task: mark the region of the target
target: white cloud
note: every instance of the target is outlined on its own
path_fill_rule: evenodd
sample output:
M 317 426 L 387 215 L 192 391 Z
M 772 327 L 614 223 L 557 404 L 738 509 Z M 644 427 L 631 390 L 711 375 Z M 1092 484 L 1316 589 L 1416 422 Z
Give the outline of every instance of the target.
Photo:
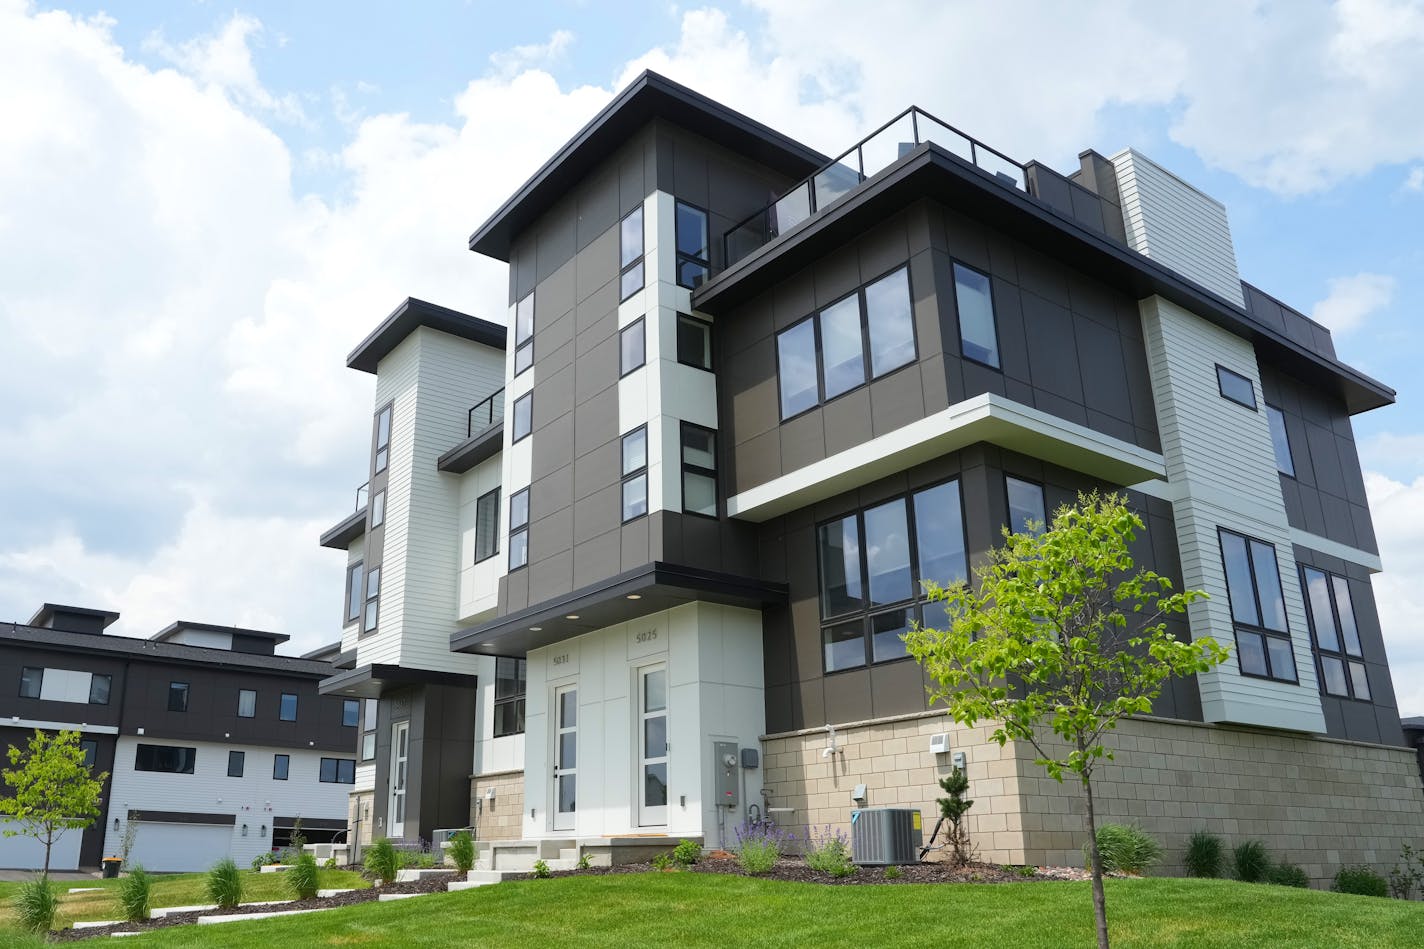
M 489 61 L 496 75 L 508 79 L 530 69 L 543 69 L 561 62 L 575 39 L 574 34 L 566 29 L 553 32 L 546 43 L 522 45 L 490 54 Z
M 273 96 L 260 81 L 252 59 L 251 44 L 262 38 L 262 23 L 253 17 L 237 14 L 230 19 L 218 33 L 171 44 L 159 33 L 152 34 L 144 43 L 145 49 L 159 55 L 207 88 L 226 96 L 239 107 L 269 113 L 282 121 L 302 123 L 306 118 L 296 95 Z M 287 45 L 285 37 L 277 36 L 278 47 Z
M 1395 278 L 1388 275 L 1363 272 L 1352 276 L 1333 278 L 1328 281 L 1328 294 L 1324 299 L 1316 303 L 1311 314 L 1312 318 L 1326 326 L 1334 333 L 1346 333 L 1358 328 L 1375 312 L 1390 305 L 1393 300 L 1397 285 Z
M 1373 577 L 1373 585 L 1399 708 L 1402 715 L 1424 715 L 1424 609 L 1424 476 L 1409 482 L 1397 481 L 1374 472 L 1366 471 L 1365 483 L 1385 572 Z
M 1417 192 L 1424 192 L 1424 165 L 1413 167 L 1406 176 L 1404 187 L 1407 190 Z

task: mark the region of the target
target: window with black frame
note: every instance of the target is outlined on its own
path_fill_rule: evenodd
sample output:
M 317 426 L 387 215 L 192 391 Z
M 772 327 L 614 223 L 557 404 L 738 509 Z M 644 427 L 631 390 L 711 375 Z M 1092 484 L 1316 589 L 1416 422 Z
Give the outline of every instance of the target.
M 511 495 L 509 507 L 509 550 L 508 569 L 512 571 L 528 564 L 529 489 L 525 488 Z
M 1020 533 L 1043 534 L 1047 522 L 1044 489 L 1040 484 L 1012 476 L 1006 476 L 1005 481 L 1009 515 L 1009 527 L 1012 532 Z
M 1328 695 L 1371 702 L 1371 692 L 1359 632 L 1347 578 L 1312 567 L 1302 567 L 1302 578 L 1320 674 L 1321 689 Z
M 641 205 L 623 218 L 619 225 L 620 245 L 620 302 L 625 300 L 644 287 L 644 240 L 643 209 Z
M 188 711 L 189 689 L 189 684 L 185 682 L 170 682 L 168 693 L 167 708 L 169 712 L 184 712 Z
M 686 314 L 677 315 L 676 346 L 678 363 L 706 370 L 712 370 L 711 323 Z
M 513 406 L 511 432 L 511 443 L 517 443 L 532 434 L 532 403 L 533 393 L 529 392 L 516 399 Z
M 533 338 L 535 319 L 535 297 L 532 291 L 516 303 L 515 330 L 514 376 L 518 376 L 532 365 L 533 357 Z
M 497 657 L 496 662 L 493 737 L 502 737 L 525 733 L 525 712 L 527 669 L 526 660 L 508 657 Z
M 680 286 L 690 289 L 696 289 L 706 280 L 710 272 L 710 247 L 707 211 L 678 200 L 675 206 L 676 281 Z
M 479 497 L 476 502 L 475 549 L 474 561 L 478 563 L 495 556 L 498 552 L 500 489 L 497 488 Z
M 378 474 L 386 470 L 388 463 L 392 423 L 393 405 L 387 405 L 378 412 L 375 423 L 376 429 L 375 442 L 374 473 Z
M 899 497 L 818 525 L 817 539 L 824 668 L 827 673 L 900 659 L 907 655 L 901 636 L 917 621 L 928 627 L 944 628 L 946 618 L 942 604 L 928 600 L 924 587 L 925 580 L 946 586 L 967 577 L 966 545 L 959 481 L 952 480 Z
M 1284 413 L 1278 408 L 1266 403 L 1265 408 L 1272 440 L 1274 454 L 1279 472 L 1293 478 L 1295 477 L 1295 468 Z
M 80 742 L 80 748 L 83 755 L 83 766 L 88 769 L 92 770 L 95 766 L 97 759 L 98 744 L 96 740 L 88 739 L 82 739 Z
M 42 691 L 44 672 L 44 667 L 22 667 L 21 673 L 19 697 L 39 699 Z
M 620 378 L 644 366 L 646 362 L 646 326 L 644 318 L 640 317 L 621 330 L 619 336 L 620 362 Z
M 380 565 L 370 569 L 366 576 L 364 615 L 362 626 L 362 635 L 373 633 L 377 630 L 379 619 L 379 609 L 381 574 Z
M 624 523 L 648 514 L 648 482 L 647 473 L 648 457 L 647 428 L 645 424 L 621 436 L 621 518 Z
M 1298 680 L 1275 548 L 1271 544 L 1224 529 L 1218 531 L 1234 628 L 1239 668 L 1243 675 L 1294 683 Z
M 961 341 L 961 353 L 966 358 L 995 369 L 1001 366 L 991 280 L 989 275 L 957 262 L 952 267 Z
M 369 698 L 363 699 L 361 757 L 362 761 L 374 760 L 376 753 L 376 733 L 378 718 L 378 700 Z
M 716 518 L 718 514 L 717 466 L 716 455 L 716 431 L 684 421 L 680 427 L 683 512 Z

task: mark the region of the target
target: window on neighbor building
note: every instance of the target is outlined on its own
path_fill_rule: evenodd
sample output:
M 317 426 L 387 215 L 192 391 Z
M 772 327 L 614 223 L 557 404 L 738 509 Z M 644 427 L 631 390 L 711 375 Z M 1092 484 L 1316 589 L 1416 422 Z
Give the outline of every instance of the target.
M 1279 409 L 1266 403 L 1265 408 L 1270 430 L 1275 458 L 1279 472 L 1295 478 L 1295 470 L 1285 418 L 1283 412 Z
M 345 617 L 345 623 L 350 623 L 359 620 L 361 615 L 363 599 L 363 564 L 360 560 L 349 566 L 347 572 L 347 599 Z
M 79 744 L 83 757 L 83 766 L 88 769 L 92 770 L 95 766 L 97 759 L 97 753 L 98 745 L 96 740 L 88 739 L 82 739 Z
M 492 557 L 499 552 L 498 539 L 500 500 L 501 489 L 497 488 L 477 498 L 476 506 L 475 562 L 479 563 Z
M 694 290 L 706 280 L 710 272 L 710 247 L 708 227 L 708 215 L 706 211 L 678 200 L 675 207 L 675 232 L 677 281 L 680 286 Z
M 1311 627 L 1317 656 L 1322 690 L 1330 695 L 1366 701 L 1371 701 L 1371 692 L 1347 578 L 1312 567 L 1302 567 L 1302 575 Z
M 1042 485 L 1012 476 L 1006 476 L 1005 481 L 1009 515 L 1009 525 L 1011 532 L 1041 534 L 1046 526 L 1046 518 L 1044 490 Z M 1029 524 L 1034 525 L 1031 531 Z
M 89 704 L 102 705 L 108 705 L 110 700 L 112 681 L 111 674 L 94 674 L 91 678 L 89 698 Z
M 230 777 L 235 777 L 239 778 L 243 777 L 245 764 L 245 752 L 241 751 L 231 750 L 229 752 L 227 775 Z
M 387 405 L 378 412 L 376 419 L 376 429 L 374 467 L 374 473 L 378 474 L 387 469 L 390 443 L 393 405 Z
M 511 439 L 511 443 L 516 443 L 529 436 L 532 431 L 532 391 L 516 399 L 513 409 L 513 417 Z
M 644 287 L 644 240 L 643 209 L 641 205 L 623 218 L 619 225 L 620 243 L 620 301 L 625 300 Z
M 197 748 L 189 747 L 143 744 L 138 744 L 136 748 L 134 770 L 139 771 L 179 774 L 194 774 Z
M 281 693 L 279 705 L 279 721 L 293 722 L 297 721 L 298 696 L 292 693 Z
M 648 449 L 646 424 L 621 436 L 621 518 L 625 523 L 648 513 L 648 490 L 647 463 Z
M 622 329 L 619 334 L 620 356 L 620 378 L 644 366 L 646 361 L 645 319 L 639 318 Z
M 951 480 L 818 525 L 817 538 L 824 663 L 826 673 L 902 658 L 907 654 L 901 637 L 914 622 L 944 628 L 943 605 L 928 601 L 922 582 L 930 580 L 944 586 L 967 576 L 966 544 L 958 480 Z
M 991 280 L 988 275 L 956 261 L 953 265 L 956 307 L 960 326 L 961 350 L 963 357 L 996 369 L 1001 367 Z
M 378 704 L 376 699 L 364 699 L 362 727 L 361 760 L 366 761 L 374 760 L 376 753 L 376 733 L 378 717 Z
M 527 662 L 523 659 L 500 657 L 496 659 L 493 736 L 498 737 L 521 734 L 525 731 L 525 710 Z
M 533 357 L 533 338 L 535 323 L 535 297 L 532 291 L 516 303 L 515 329 L 514 375 L 518 376 L 532 365 Z
M 273 761 L 273 779 L 278 780 L 285 781 L 289 779 L 290 756 L 286 754 L 275 754 Z
M 238 691 L 238 697 L 237 716 L 243 718 L 254 718 L 257 701 L 257 691 L 243 689 Z
M 175 682 L 170 682 L 168 691 L 167 708 L 169 712 L 184 712 L 188 711 L 189 689 L 189 684 L 185 682 Z
M 1235 632 L 1236 650 L 1240 671 L 1245 675 L 1291 682 L 1298 680 L 1274 545 L 1224 529 L 1218 529 Z
M 677 317 L 676 347 L 678 363 L 705 370 L 712 370 L 711 323 L 686 314 L 679 313 Z
M 37 699 L 41 697 L 44 671 L 43 667 L 22 667 L 21 674 L 19 696 L 25 698 L 32 698 Z
M 319 764 L 319 783 L 354 784 L 355 761 L 353 759 L 333 758 L 322 757 Z
M 509 570 L 525 567 L 528 562 L 529 489 L 525 488 L 513 494 L 510 499 Z
M 354 699 L 343 699 L 342 712 L 342 723 L 343 727 L 355 727 L 359 724 L 360 718 L 360 704 L 358 700 Z
M 684 512 L 715 518 L 718 514 L 716 431 L 684 421 L 680 424 L 683 508 Z
M 367 574 L 366 579 L 364 614 L 362 628 L 363 635 L 374 632 L 377 628 L 379 619 L 379 605 L 381 574 L 381 568 L 377 566 L 372 568 Z
M 371 528 L 374 529 L 383 525 L 384 519 L 386 492 L 383 490 L 376 493 L 371 502 Z
M 1255 411 L 1257 407 L 1253 382 L 1245 376 L 1217 364 L 1216 368 L 1220 395 L 1229 400 Z

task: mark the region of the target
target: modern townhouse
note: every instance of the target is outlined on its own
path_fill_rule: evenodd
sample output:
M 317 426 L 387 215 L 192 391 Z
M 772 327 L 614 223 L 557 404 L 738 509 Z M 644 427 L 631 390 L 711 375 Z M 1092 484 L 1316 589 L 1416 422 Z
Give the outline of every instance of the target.
M 834 159 L 650 72 L 619 95 L 472 234 L 471 250 L 509 264 L 507 311 L 481 319 L 408 299 L 349 356 L 348 366 L 376 375 L 369 476 L 354 513 L 321 538 L 347 555 L 342 654 L 322 692 L 365 699 L 351 819 L 363 835 L 413 838 L 468 824 L 515 860 L 581 847 L 617 857 L 621 843 L 696 836 L 720 844 L 748 817 L 844 828 L 857 806 L 912 806 L 933 815 L 937 779 L 962 760 L 972 783 L 971 828 L 986 860 L 1042 864 L 1076 861 L 1083 829 L 1076 789 L 1047 780 L 1024 748 L 999 746 L 927 705 L 924 676 L 899 639 L 910 624 L 937 621 L 920 583 L 966 578 L 1008 527 L 1039 521 L 1082 489 L 1123 490 L 1146 524 L 1135 557 L 1181 586 L 1208 591 L 1178 629 L 1231 647 L 1226 665 L 1167 687 L 1150 716 L 1125 724 L 1114 740 L 1131 753 L 1102 777 L 1103 811 L 1177 841 L 1195 829 L 1258 838 L 1320 879 L 1341 862 L 1384 863 L 1424 830 L 1424 796 L 1395 702 L 1369 578 L 1380 568 L 1350 417 L 1393 402 L 1394 391 L 1339 361 L 1327 329 L 1239 277 L 1225 207 L 1134 150 L 1083 153 L 1070 175 L 1011 158 L 913 108 Z
M 46 603 L 26 624 L 0 624 L 0 750 L 25 745 L 36 730 L 77 730 L 90 767 L 109 776 L 103 782 L 100 817 L 87 831 L 66 831 L 53 854 L 52 869 L 98 868 L 102 857 L 120 856 L 128 839 L 130 861 L 155 871 L 204 870 L 225 856 L 245 865 L 257 855 L 287 844 L 296 827 L 312 842 L 345 837 L 347 793 L 354 780 L 358 702 L 318 695 L 317 684 L 331 674 L 335 645 L 298 657 L 276 655 L 275 648 L 289 638 L 285 634 L 180 621 L 145 640 L 103 633 L 120 614 Z M 0 868 L 35 868 L 43 863 L 43 850 L 32 838 L 0 836 Z

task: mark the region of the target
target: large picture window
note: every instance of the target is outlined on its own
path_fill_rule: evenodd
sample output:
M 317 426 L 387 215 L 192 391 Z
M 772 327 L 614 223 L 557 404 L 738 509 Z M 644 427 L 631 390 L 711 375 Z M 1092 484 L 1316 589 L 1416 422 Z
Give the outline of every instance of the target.
M 498 657 L 496 661 L 493 737 L 501 737 L 523 733 L 525 729 L 526 676 L 527 664 L 525 659 Z
M 961 353 L 966 358 L 996 369 L 1001 366 L 991 281 L 988 275 L 965 265 L 955 262 L 953 268 L 956 306 L 958 314 L 961 340 Z
M 644 287 L 644 240 L 643 209 L 641 205 L 623 218 L 619 226 L 620 244 L 620 301 L 625 300 Z
M 190 747 L 138 744 L 136 750 L 134 769 L 140 771 L 179 774 L 194 774 L 196 756 L 196 748 Z
M 1235 632 L 1236 650 L 1240 670 L 1244 675 L 1293 682 L 1298 680 L 1275 549 L 1273 545 L 1220 528 L 1219 535 Z
M 1311 627 L 1318 661 L 1322 692 L 1339 697 L 1371 701 L 1371 692 L 1347 578 L 1310 567 L 1302 567 L 1302 576 Z
M 824 662 L 827 673 L 903 658 L 907 655 L 901 636 L 917 621 L 927 626 L 944 626 L 943 605 L 927 601 L 922 582 L 933 581 L 944 587 L 967 577 L 966 546 L 959 483 L 951 480 L 818 525 L 817 537 Z
M 355 761 L 351 759 L 322 757 L 319 763 L 319 783 L 354 784 Z
M 675 233 L 677 282 L 680 286 L 694 290 L 706 280 L 710 272 L 710 244 L 708 232 L 708 216 L 706 211 L 678 200 L 675 207 Z
M 476 508 L 475 562 L 478 563 L 490 558 L 498 553 L 500 489 L 497 488 L 477 498 Z
M 518 376 L 532 365 L 535 304 L 534 292 L 531 292 L 516 303 L 515 330 L 514 376 Z

